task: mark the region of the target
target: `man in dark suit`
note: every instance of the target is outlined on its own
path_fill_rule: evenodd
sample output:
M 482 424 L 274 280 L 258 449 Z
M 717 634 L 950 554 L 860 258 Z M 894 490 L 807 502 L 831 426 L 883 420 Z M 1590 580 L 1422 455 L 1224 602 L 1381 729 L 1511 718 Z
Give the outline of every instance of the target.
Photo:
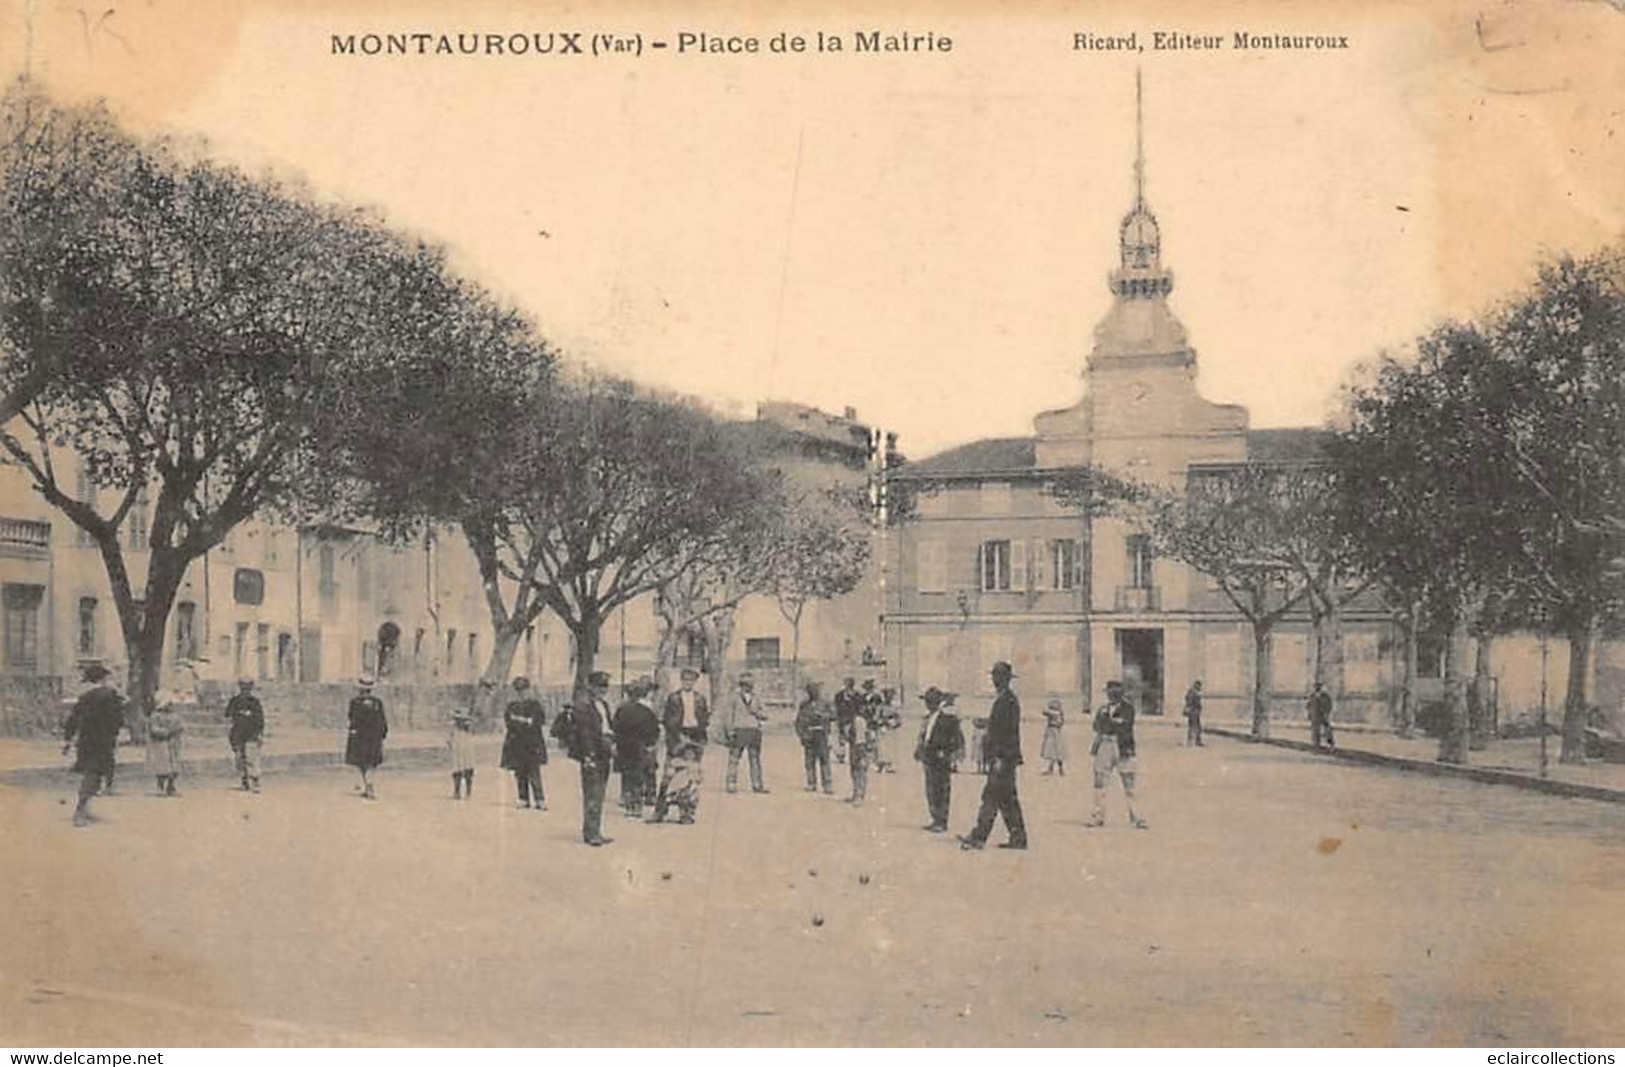
M 702 779 L 701 765 L 708 738 L 710 711 L 705 697 L 693 689 L 699 673 L 692 668 L 684 668 L 681 673 L 681 688 L 668 696 L 664 704 L 662 722 L 667 750 L 667 765 L 650 822 L 663 822 L 671 805 L 677 804 L 681 825 L 695 822 Z
M 1323 739 L 1325 747 L 1335 748 L 1335 740 L 1332 723 L 1333 700 L 1322 683 L 1316 682 L 1307 703 L 1308 715 L 1310 723 L 1312 744 L 1317 748 L 1321 748 Z
M 583 842 L 597 848 L 612 843 L 601 832 L 602 810 L 608 777 L 613 763 L 614 741 L 608 697 L 610 682 L 607 672 L 596 671 L 589 674 L 586 690 L 578 695 L 572 707 L 573 730 L 569 755 L 580 763 L 583 804 Z
M 615 738 L 615 768 L 621 772 L 621 806 L 626 817 L 642 818 L 647 778 L 655 774 L 657 765 L 650 762 L 649 753 L 659 741 L 660 721 L 649 701 L 655 686 L 651 678 L 639 678 L 627 689 L 628 700 L 616 709 L 612 725 Z
M 931 821 L 923 828 L 929 832 L 940 833 L 947 831 L 950 809 L 952 772 L 953 766 L 964 754 L 965 740 L 954 706 L 955 694 L 943 692 L 933 685 L 921 697 L 927 709 L 915 753 L 924 770 L 926 798 Z
M 253 693 L 254 679 L 244 677 L 239 680 L 239 692 L 231 697 L 226 706 L 224 714 L 229 723 L 228 742 L 233 752 L 235 765 L 241 781 L 241 789 L 245 791 L 260 792 L 260 756 L 265 728 L 265 718 L 262 704 Z
M 991 668 L 991 675 L 997 694 L 990 713 L 985 743 L 988 772 L 976 825 L 969 834 L 960 838 L 962 849 L 978 850 L 984 847 L 997 816 L 1002 814 L 1010 838 L 998 847 L 1023 850 L 1029 846 L 1022 811 L 1017 793 L 1017 770 L 1022 761 L 1020 737 L 1020 707 L 1018 698 L 1009 685 L 1015 674 L 1009 662 L 998 661 Z
M 100 665 L 92 664 L 84 669 L 84 679 L 93 686 L 81 695 L 75 703 L 64 725 L 64 755 L 77 741 L 77 751 L 74 769 L 82 774 L 77 805 L 73 814 L 73 826 L 82 827 L 90 824 L 89 800 L 100 790 L 103 779 L 112 779 L 116 755 L 117 736 L 124 723 L 125 700 L 108 682 L 109 672 Z

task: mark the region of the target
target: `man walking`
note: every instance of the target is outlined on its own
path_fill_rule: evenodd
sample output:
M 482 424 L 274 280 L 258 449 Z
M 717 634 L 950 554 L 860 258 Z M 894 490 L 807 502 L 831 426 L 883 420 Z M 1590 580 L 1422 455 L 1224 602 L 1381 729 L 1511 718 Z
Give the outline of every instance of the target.
M 1121 778 L 1129 821 L 1137 829 L 1148 829 L 1148 823 L 1136 813 L 1134 806 L 1137 768 L 1134 728 L 1135 708 L 1125 697 L 1122 683 L 1112 680 L 1106 685 L 1107 704 L 1095 715 L 1094 726 L 1095 737 L 1091 749 L 1093 765 L 1094 803 L 1090 819 L 1085 825 L 1092 828 L 1105 825 L 1105 797 L 1111 774 L 1115 771 Z
M 642 818 L 648 779 L 656 774 L 658 764 L 651 764 L 650 755 L 660 737 L 660 721 L 648 699 L 655 687 L 651 678 L 639 678 L 628 689 L 629 699 L 616 709 L 612 725 L 615 738 L 615 767 L 621 772 L 621 790 L 620 801 L 625 817 Z
M 806 696 L 798 709 L 795 721 L 795 731 L 803 749 L 807 792 L 817 792 L 821 781 L 823 794 L 833 793 L 829 738 L 830 710 L 822 700 L 820 683 L 808 680 L 805 684 Z
M 685 667 L 681 673 L 681 688 L 667 697 L 662 722 L 667 748 L 667 765 L 651 822 L 663 822 L 672 803 L 679 807 L 679 824 L 694 824 L 702 778 L 701 765 L 708 738 L 710 711 L 704 696 L 693 690 L 699 672 Z
M 64 756 L 77 741 L 76 759 L 73 767 L 82 777 L 72 821 L 75 827 L 83 827 L 93 821 L 89 809 L 90 799 L 100 790 L 103 779 L 112 777 L 116 754 L 117 737 L 124 724 L 124 699 L 107 681 L 110 673 L 98 663 L 84 668 L 83 677 L 91 686 L 75 703 L 64 725 Z
M 235 767 L 240 777 L 241 789 L 257 793 L 260 789 L 260 760 L 265 724 L 263 705 L 253 693 L 254 682 L 250 677 L 239 678 L 239 690 L 228 702 L 225 709 L 225 717 L 229 722 L 228 742 L 233 752 Z
M 738 789 L 738 771 L 742 753 L 748 753 L 751 784 L 753 793 L 764 794 L 770 792 L 764 785 L 762 766 L 762 728 L 766 720 L 766 714 L 754 692 L 754 683 L 751 674 L 745 673 L 738 676 L 736 693 L 728 705 L 724 723 L 729 749 L 725 786 L 727 793 L 736 793 Z
M 1333 701 L 1331 696 L 1320 682 L 1316 682 L 1307 703 L 1308 716 L 1310 721 L 1312 745 L 1316 748 L 1335 748 L 1335 741 L 1332 724 Z
M 923 827 L 929 833 L 947 832 L 950 812 L 952 769 L 955 762 L 964 756 L 965 740 L 954 706 L 955 694 L 944 692 L 932 685 L 921 697 L 927 709 L 915 751 L 915 758 L 921 763 L 924 773 L 925 790 L 930 822 Z
M 1187 728 L 1186 747 L 1203 746 L 1202 727 L 1202 683 L 1200 679 L 1193 681 L 1185 695 L 1183 715 L 1187 720 Z
M 1020 703 L 1010 686 L 1015 673 L 1008 662 L 998 661 L 992 666 L 990 674 L 997 693 L 991 710 L 984 744 L 988 770 L 976 825 L 969 834 L 959 839 L 964 850 L 983 849 L 997 816 L 1002 815 L 1010 838 L 998 847 L 1024 851 L 1029 845 L 1022 811 L 1017 792 L 1017 772 L 1022 760 L 1020 736 Z
M 583 817 L 582 841 L 593 848 L 611 844 L 613 839 L 604 837 L 601 831 L 602 811 L 609 773 L 613 762 L 614 744 L 608 695 L 610 680 L 606 672 L 596 671 L 589 674 L 586 691 L 578 696 L 573 707 L 573 729 L 570 755 L 580 763 Z

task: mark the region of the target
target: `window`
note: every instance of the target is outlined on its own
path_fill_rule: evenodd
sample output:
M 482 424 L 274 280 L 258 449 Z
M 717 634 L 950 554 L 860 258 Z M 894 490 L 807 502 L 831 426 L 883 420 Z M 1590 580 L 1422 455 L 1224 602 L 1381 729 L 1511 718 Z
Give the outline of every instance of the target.
M 1074 590 L 1077 586 L 1078 566 L 1078 541 L 1070 539 L 1050 540 L 1048 548 L 1048 560 L 1050 567 L 1050 589 L 1058 591 Z
M 324 613 L 330 613 L 334 610 L 337 594 L 335 549 L 331 544 L 321 544 L 318 553 L 318 590 Z
M 198 659 L 198 642 L 196 626 L 196 605 L 191 602 L 178 602 L 175 609 L 175 649 L 174 656 L 177 661 L 189 661 Z
M 415 632 L 412 655 L 415 664 L 421 665 L 423 660 L 423 650 L 426 633 L 424 629 L 418 628 Z
M 14 673 L 34 674 L 39 670 L 39 609 L 43 598 L 44 586 L 7 583 L 3 590 L 5 668 Z
M 1126 537 L 1127 573 L 1130 588 L 1149 589 L 1154 587 L 1154 556 L 1150 536 L 1143 534 L 1136 534 Z
M 1359 628 L 1345 633 L 1342 640 L 1344 684 L 1345 691 L 1360 693 L 1374 693 L 1382 689 L 1386 682 L 1385 663 L 1379 631 Z
M 1206 633 L 1203 640 L 1204 690 L 1209 694 L 1239 694 L 1242 690 L 1242 645 L 1240 632 L 1232 630 Z
M 76 652 L 80 658 L 93 658 L 96 654 L 98 645 L 97 618 L 98 600 L 92 597 L 82 597 L 78 603 Z
M 256 656 L 257 676 L 262 679 L 267 679 L 271 678 L 270 667 L 271 637 L 269 624 L 259 623 L 256 629 Z
M 262 571 L 246 568 L 239 568 L 234 572 L 233 595 L 236 603 L 254 606 L 262 604 L 264 599 L 264 577 Z
M 920 592 L 945 592 L 947 588 L 947 544 L 940 541 L 921 542 L 917 548 L 917 583 Z
M 133 503 L 126 517 L 127 532 L 127 543 L 130 550 L 145 550 L 148 546 L 148 537 L 150 530 L 148 514 L 149 498 L 147 487 L 142 485 L 136 492 Z
M 237 678 L 247 677 L 248 650 L 249 636 L 249 624 L 245 622 L 240 622 L 235 625 L 234 672 Z
M 474 632 L 467 633 L 467 655 L 468 665 L 471 671 L 477 669 L 478 665 L 478 634 Z
M 1009 591 L 1011 587 L 1011 543 L 1006 540 L 982 542 L 980 553 L 981 590 L 986 591 Z
M 448 674 L 453 664 L 453 659 L 456 649 L 457 631 L 453 629 L 448 631 L 446 639 L 444 662 L 444 667 Z
M 748 669 L 776 669 L 780 664 L 780 643 L 777 637 L 768 638 L 750 638 L 746 640 L 746 665 Z

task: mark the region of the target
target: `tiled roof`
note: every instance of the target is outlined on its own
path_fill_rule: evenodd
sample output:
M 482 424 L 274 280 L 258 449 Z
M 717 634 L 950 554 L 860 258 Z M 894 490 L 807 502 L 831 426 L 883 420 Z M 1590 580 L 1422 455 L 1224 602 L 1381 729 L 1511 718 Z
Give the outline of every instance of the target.
M 1031 437 L 986 439 L 969 443 L 903 466 L 896 471 L 900 477 L 948 477 L 1030 470 L 1036 466 L 1035 439 Z
M 1324 460 L 1326 446 L 1333 436 L 1330 431 L 1309 427 L 1257 429 L 1247 431 L 1247 457 L 1250 462 L 1265 463 L 1293 463 Z

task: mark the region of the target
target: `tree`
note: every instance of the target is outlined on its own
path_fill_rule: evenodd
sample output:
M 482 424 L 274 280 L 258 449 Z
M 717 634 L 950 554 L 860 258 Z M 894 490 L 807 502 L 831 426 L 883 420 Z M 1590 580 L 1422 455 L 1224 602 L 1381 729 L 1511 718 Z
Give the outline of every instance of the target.
M 433 257 L 411 249 L 357 214 L 314 205 L 291 189 L 201 161 L 181 163 L 158 151 L 132 154 L 108 205 L 99 205 L 94 239 L 77 243 L 56 278 L 57 292 L 70 292 L 75 320 L 58 334 L 72 337 L 78 359 L 102 370 L 56 377 L 0 433 L 0 446 L 29 475 L 37 492 L 95 542 L 106 570 L 129 657 L 131 695 L 144 713 L 159 684 L 167 620 L 188 566 L 257 510 L 296 499 L 309 482 L 300 476 L 328 421 L 344 410 L 343 387 L 364 375 L 356 360 L 388 350 L 376 332 L 386 307 Z M 58 465 L 61 445 L 71 445 L 92 485 L 113 495 L 111 508 L 84 498 Z M 139 592 L 125 553 L 128 546 L 145 552 L 146 565 Z
M 1251 627 L 1254 651 L 1252 732 L 1255 737 L 1268 737 L 1272 683 L 1271 634 L 1276 624 L 1308 595 L 1309 587 L 1302 565 L 1301 520 L 1320 483 L 1318 475 L 1304 468 L 1249 463 L 1227 468 L 1191 473 L 1184 495 L 1163 497 L 1155 506 L 1151 526 L 1158 550 L 1209 575 Z
M 1509 523 L 1520 532 L 1518 574 L 1528 580 L 1511 587 L 1534 605 L 1526 614 L 1553 621 L 1569 642 L 1570 664 L 1563 722 L 1562 763 L 1582 762 L 1593 647 L 1600 633 L 1625 614 L 1625 255 L 1613 251 L 1582 260 L 1565 257 L 1542 267 L 1535 285 L 1494 317 L 1494 342 L 1480 371 L 1479 409 L 1494 430 L 1508 469 L 1498 490 L 1505 499 Z
M 1466 763 L 1471 732 L 1462 670 L 1472 633 L 1479 631 L 1491 591 L 1504 586 L 1518 549 L 1518 534 L 1508 520 L 1503 449 L 1497 446 L 1495 422 L 1483 410 L 1491 338 L 1471 323 L 1445 323 L 1418 341 L 1416 362 L 1382 361 L 1367 384 L 1355 387 L 1349 395 L 1349 425 L 1328 448 L 1339 477 L 1341 521 L 1358 534 L 1353 541 L 1365 570 L 1380 582 L 1390 602 L 1419 623 L 1429 623 L 1449 633 L 1444 659 L 1448 726 L 1440 742 L 1440 761 Z
M 867 573 L 872 548 L 869 521 L 862 494 L 856 496 L 838 486 L 800 500 L 785 531 L 782 550 L 773 573 L 773 588 L 780 612 L 792 627 L 792 693 L 799 682 L 799 658 L 802 620 L 808 603 L 817 600 L 829 600 L 853 591 Z
M 91 260 L 122 243 L 132 223 L 128 193 L 148 164 L 141 149 L 118 129 L 104 108 L 60 109 L 27 80 L 18 79 L 0 99 L 0 427 L 10 422 L 59 378 L 70 376 L 86 379 L 106 374 L 112 365 L 90 357 L 99 350 L 93 341 L 99 311 L 82 283 Z

